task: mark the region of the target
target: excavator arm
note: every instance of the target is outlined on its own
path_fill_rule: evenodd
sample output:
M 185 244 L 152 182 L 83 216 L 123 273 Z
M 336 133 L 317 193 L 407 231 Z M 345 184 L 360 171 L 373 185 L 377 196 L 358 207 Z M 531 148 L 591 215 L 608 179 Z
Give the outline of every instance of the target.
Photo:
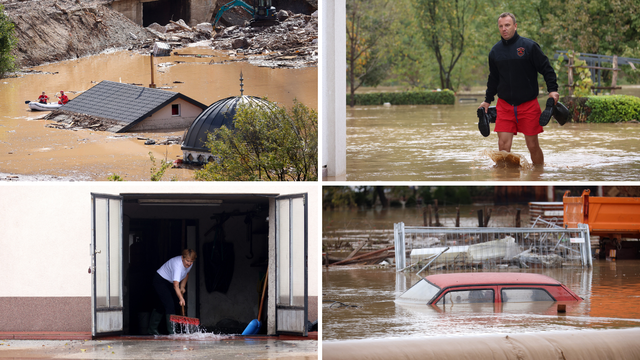
M 215 19 L 213 23 L 214 29 L 224 12 L 225 12 L 230 9 L 236 7 L 240 7 L 244 9 L 246 11 L 253 17 L 255 16 L 254 8 L 243 1 L 241 0 L 235 0 L 228 3 L 221 7 L 219 11 L 217 13 Z

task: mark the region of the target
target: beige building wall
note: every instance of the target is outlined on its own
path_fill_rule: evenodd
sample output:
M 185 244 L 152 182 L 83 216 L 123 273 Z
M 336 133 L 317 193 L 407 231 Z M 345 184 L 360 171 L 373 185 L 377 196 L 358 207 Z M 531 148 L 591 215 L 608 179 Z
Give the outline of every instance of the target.
M 203 110 L 199 107 L 182 99 L 176 99 L 176 100 L 162 108 L 151 116 L 143 120 L 127 131 L 134 132 L 156 130 L 185 130 L 190 127 L 195 119 Z M 173 104 L 178 104 L 180 107 L 180 116 L 173 116 L 171 108 Z

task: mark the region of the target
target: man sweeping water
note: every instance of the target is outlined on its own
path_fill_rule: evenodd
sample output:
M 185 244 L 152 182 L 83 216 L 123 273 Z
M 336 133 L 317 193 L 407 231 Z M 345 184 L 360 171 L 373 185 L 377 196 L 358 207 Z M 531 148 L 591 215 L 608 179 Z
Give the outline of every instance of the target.
M 538 134 L 543 132 L 543 127 L 549 122 L 559 98 L 557 80 L 555 72 L 538 44 L 531 40 L 518 35 L 515 15 L 505 12 L 498 17 L 498 24 L 501 40 L 492 47 L 489 56 L 489 74 L 485 99 L 478 108 L 479 130 L 485 137 L 490 135 L 489 118 L 487 114 L 488 109 L 496 94 L 499 98 L 496 106 L 497 114 L 494 131 L 498 133 L 499 150 L 510 152 L 514 134 L 522 133 L 525 137 L 526 144 L 531 156 L 532 164 L 537 165 L 544 165 L 544 156 L 538 141 Z M 549 94 L 545 109 L 541 111 L 537 98 L 539 91 L 537 77 L 538 73 L 542 74 L 546 83 Z

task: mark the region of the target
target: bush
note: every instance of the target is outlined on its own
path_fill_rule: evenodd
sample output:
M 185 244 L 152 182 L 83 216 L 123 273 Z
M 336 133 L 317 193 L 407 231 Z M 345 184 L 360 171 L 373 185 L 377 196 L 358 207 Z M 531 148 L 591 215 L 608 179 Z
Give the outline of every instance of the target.
M 446 89 L 442 91 L 418 91 L 396 92 L 375 93 L 355 94 L 355 105 L 382 105 L 385 103 L 390 103 L 393 105 L 453 105 L 455 102 L 455 92 Z M 351 95 L 347 93 L 347 104 L 350 104 Z
M 611 123 L 623 121 L 636 120 L 640 119 L 640 98 L 634 96 L 624 95 L 610 95 L 608 96 L 599 96 L 589 97 L 589 100 L 585 104 L 591 111 L 591 112 L 587 119 L 588 122 L 601 123 Z
M 640 120 L 640 98 L 634 96 L 624 95 L 609 95 L 607 96 L 573 97 L 566 97 L 560 100 L 567 107 L 573 115 L 571 121 L 578 122 L 603 123 L 613 123 L 623 121 Z

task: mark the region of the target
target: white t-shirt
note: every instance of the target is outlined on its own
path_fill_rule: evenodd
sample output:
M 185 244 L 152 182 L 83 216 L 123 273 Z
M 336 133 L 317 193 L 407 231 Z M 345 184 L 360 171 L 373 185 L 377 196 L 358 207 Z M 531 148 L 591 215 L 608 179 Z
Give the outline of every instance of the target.
M 191 269 L 193 265 L 192 265 L 187 268 L 185 268 L 182 262 L 182 256 L 177 256 L 170 259 L 157 270 L 157 272 L 161 277 L 170 282 L 177 281 L 179 282 L 183 280 Z

